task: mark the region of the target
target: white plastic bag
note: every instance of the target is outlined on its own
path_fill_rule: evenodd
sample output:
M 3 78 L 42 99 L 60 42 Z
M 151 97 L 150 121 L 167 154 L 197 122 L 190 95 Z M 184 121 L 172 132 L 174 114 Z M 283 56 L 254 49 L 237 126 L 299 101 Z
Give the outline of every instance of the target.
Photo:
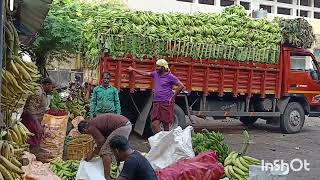
M 151 148 L 149 152 L 146 157 L 152 166 L 155 170 L 164 168 L 182 159 L 187 159 L 191 158 L 195 156 L 192 146 L 192 141 L 191 134 L 193 130 L 193 127 L 189 126 L 183 130 L 180 126 L 168 132 L 162 131 L 153 136 L 148 139 L 150 144 Z
M 101 158 L 95 158 L 89 162 L 82 160 L 81 160 L 79 168 L 77 172 L 76 179 L 77 180 L 105 180 L 104 173 L 104 168 L 103 163 Z

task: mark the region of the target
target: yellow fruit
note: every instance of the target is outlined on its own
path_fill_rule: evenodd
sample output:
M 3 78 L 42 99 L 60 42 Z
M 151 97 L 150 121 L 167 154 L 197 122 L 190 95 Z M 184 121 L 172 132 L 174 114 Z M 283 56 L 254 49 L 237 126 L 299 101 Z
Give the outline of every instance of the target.
M 18 76 L 20 74 L 19 71 L 16 66 L 14 62 L 13 61 L 12 59 L 10 62 L 10 68 L 13 72 L 15 74 Z
M 14 156 L 11 160 L 12 163 L 18 167 L 22 167 L 22 165 Z
M 9 160 L 2 156 L 0 156 L 0 163 L 9 170 L 10 170 L 17 173 L 22 174 L 23 174 L 23 171 L 18 167 L 9 161 Z
M 21 144 L 17 135 L 14 131 L 10 129 L 9 132 L 11 135 L 14 142 L 18 144 Z
M 14 87 L 21 91 L 23 91 L 23 90 L 18 84 L 18 83 L 15 78 L 9 71 L 3 70 L 5 72 L 3 72 L 5 75 L 4 74 L 5 78 L 5 79 L 9 80 L 9 81 L 13 86 Z
M 8 170 L 1 164 L 0 165 L 0 171 L 5 180 L 14 180 L 14 179 Z
M 16 66 L 20 73 L 24 78 L 24 79 L 29 80 L 31 81 L 32 79 L 29 73 L 28 72 L 21 64 L 17 63 L 16 62 Z

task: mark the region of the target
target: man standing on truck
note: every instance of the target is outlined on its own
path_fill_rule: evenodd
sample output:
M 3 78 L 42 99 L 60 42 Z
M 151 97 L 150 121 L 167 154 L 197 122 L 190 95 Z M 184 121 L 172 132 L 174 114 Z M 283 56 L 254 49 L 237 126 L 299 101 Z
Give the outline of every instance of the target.
M 174 120 L 174 105 L 176 96 L 181 92 L 184 86 L 178 78 L 170 72 L 169 66 L 166 60 L 162 59 L 156 61 L 156 71 L 152 72 L 147 72 L 136 69 L 130 66 L 128 69 L 130 72 L 133 71 L 141 75 L 149 76 L 153 78 L 154 83 L 154 87 L 153 106 L 151 111 L 151 115 L 152 127 L 154 133 L 157 133 L 161 131 L 160 125 L 163 125 L 165 131 L 169 131 L 170 124 L 172 124 Z M 178 86 L 175 92 L 173 92 L 173 86 Z
M 111 75 L 109 72 L 103 72 L 101 76 L 102 81 L 101 85 L 94 88 L 90 105 L 90 117 L 92 118 L 97 116 L 101 114 L 108 113 L 121 114 L 121 110 L 119 97 L 118 90 L 114 87 L 110 85 Z
M 112 159 L 112 152 L 109 143 L 111 138 L 115 136 L 119 135 L 123 136 L 128 139 L 132 129 L 132 125 L 130 121 L 124 116 L 110 113 L 106 113 L 88 121 L 83 121 L 79 122 L 78 127 L 78 131 L 82 134 L 87 134 L 91 135 L 94 139 L 97 145 L 93 152 L 89 152 L 84 160 L 89 161 L 95 156 L 100 156 L 102 159 L 104 167 L 104 173 L 106 180 L 110 179 L 110 171 Z

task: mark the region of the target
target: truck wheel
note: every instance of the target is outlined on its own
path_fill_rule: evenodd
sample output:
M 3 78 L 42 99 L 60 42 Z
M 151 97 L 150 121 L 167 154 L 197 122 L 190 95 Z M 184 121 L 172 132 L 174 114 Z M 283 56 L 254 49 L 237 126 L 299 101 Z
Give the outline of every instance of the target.
M 246 126 L 252 126 L 258 119 L 258 117 L 240 117 L 240 121 Z
M 288 104 L 283 114 L 280 119 L 280 128 L 283 133 L 289 134 L 298 133 L 302 128 L 304 124 L 305 120 L 305 113 L 303 108 L 299 103 L 295 102 L 292 102 Z

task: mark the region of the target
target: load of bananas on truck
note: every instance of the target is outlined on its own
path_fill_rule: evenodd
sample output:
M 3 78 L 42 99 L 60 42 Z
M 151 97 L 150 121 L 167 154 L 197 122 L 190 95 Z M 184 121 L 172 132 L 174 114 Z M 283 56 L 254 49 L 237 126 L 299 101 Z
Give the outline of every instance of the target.
M 22 163 L 21 165 L 23 151 L 28 150 L 28 146 L 26 142 L 29 136 L 34 135 L 20 122 L 17 119 L 14 115 L 14 113 L 19 114 L 25 103 L 28 96 L 33 93 L 38 85 L 37 81 L 39 80 L 40 76 L 36 65 L 31 62 L 25 62 L 22 60 L 22 56 L 20 52 L 20 44 L 18 34 L 10 15 L 8 7 L 6 8 L 5 29 L 5 43 L 3 65 L 2 69 L 1 102 L 1 110 L 5 127 L 0 130 L 0 179 L 11 180 L 15 180 L 22 179 L 21 176 L 23 172 L 21 169 Z
M 197 13 L 193 14 L 171 13 L 158 13 L 139 11 L 131 11 L 126 9 L 108 8 L 97 8 L 95 13 L 100 16 L 93 21 L 88 21 L 83 33 L 83 38 L 88 46 L 84 47 L 87 56 L 92 57 L 91 60 L 100 56 L 100 49 L 97 49 L 97 44 L 100 44 L 102 49 L 109 49 L 112 56 L 123 56 L 130 54 L 135 57 L 174 56 L 207 59 L 213 59 L 220 58 L 237 61 L 262 61 L 265 63 L 276 63 L 278 58 L 279 43 L 281 40 L 281 35 L 278 23 L 274 22 L 270 22 L 265 19 L 252 19 L 247 15 L 246 10 L 241 6 L 235 5 L 226 8 L 221 14 Z M 100 35 L 100 40 L 96 38 Z

